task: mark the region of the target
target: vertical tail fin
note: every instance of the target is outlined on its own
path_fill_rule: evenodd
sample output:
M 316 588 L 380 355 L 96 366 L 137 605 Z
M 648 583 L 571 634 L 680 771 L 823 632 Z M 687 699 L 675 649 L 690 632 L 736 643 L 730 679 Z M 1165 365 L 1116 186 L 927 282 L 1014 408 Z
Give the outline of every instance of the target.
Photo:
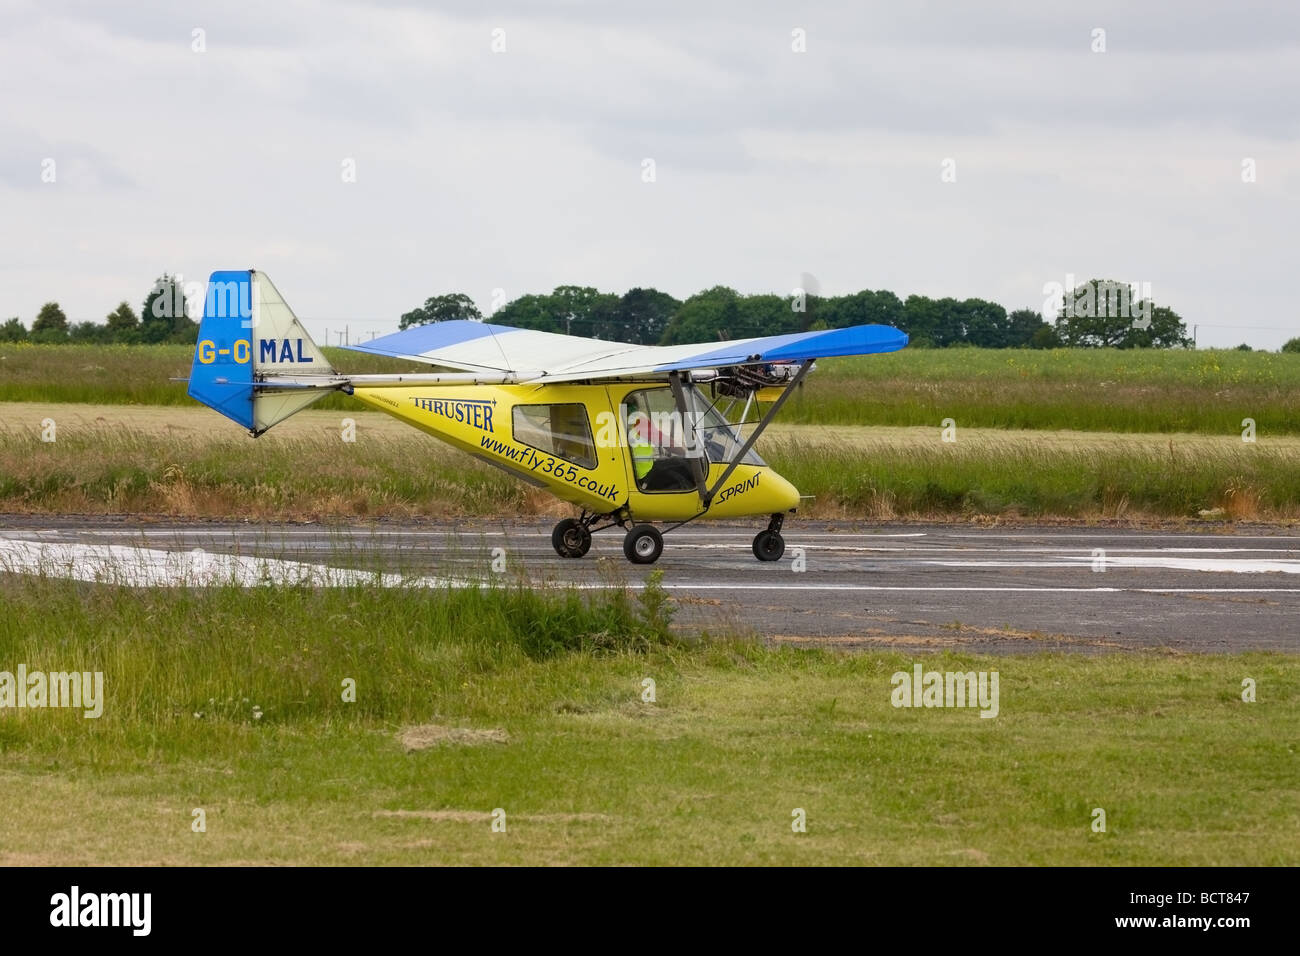
M 213 272 L 210 277 L 187 394 L 250 430 L 254 437 L 320 398 L 328 389 L 287 390 L 258 387 L 269 375 L 332 377 L 333 368 L 266 275 L 253 270 Z

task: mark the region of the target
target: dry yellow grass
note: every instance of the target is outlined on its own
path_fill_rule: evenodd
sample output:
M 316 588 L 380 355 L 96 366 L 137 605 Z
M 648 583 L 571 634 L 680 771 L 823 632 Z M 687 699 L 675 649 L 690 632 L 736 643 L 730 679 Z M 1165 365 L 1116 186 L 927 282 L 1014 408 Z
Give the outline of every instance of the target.
M 195 407 L 171 406 L 11 402 L 0 404 L 0 431 L 38 432 L 44 419 L 53 418 L 60 435 L 86 434 L 99 430 L 128 429 L 145 435 L 190 436 L 198 443 L 242 437 L 242 429 L 209 410 Z M 965 428 L 958 423 L 957 444 L 964 448 L 1029 447 L 1046 451 L 1113 450 L 1145 450 L 1166 455 L 1172 450 L 1235 449 L 1243 445 L 1239 435 L 1212 435 L 1197 433 L 1120 433 L 1066 430 Z M 767 441 L 795 440 L 804 445 L 842 448 L 891 446 L 912 448 L 941 443 L 940 427 L 783 424 L 778 421 L 764 434 Z M 411 427 L 380 412 L 344 412 L 306 409 L 259 438 L 261 442 L 290 442 L 303 439 L 337 439 L 344 417 L 356 421 L 357 434 L 392 440 L 431 441 Z M 1300 452 L 1300 435 L 1258 437 L 1257 444 L 1273 449 Z
M 143 513 L 185 517 L 240 517 L 271 520 L 478 515 L 567 515 L 571 509 L 548 494 L 379 412 L 304 411 L 257 440 L 208 409 L 167 406 L 8 403 L 0 406 L 0 511 L 31 513 Z M 957 428 L 957 441 L 945 444 L 938 427 L 774 425 L 758 450 L 808 497 L 799 512 L 806 517 L 876 520 L 1041 520 L 1127 521 L 1222 519 L 1288 521 L 1300 516 L 1300 436 L 1265 437 L 1250 445 L 1233 436 Z M 57 442 L 41 441 L 41 422 L 55 422 Z M 340 430 L 346 417 L 355 421 L 355 441 L 345 442 Z

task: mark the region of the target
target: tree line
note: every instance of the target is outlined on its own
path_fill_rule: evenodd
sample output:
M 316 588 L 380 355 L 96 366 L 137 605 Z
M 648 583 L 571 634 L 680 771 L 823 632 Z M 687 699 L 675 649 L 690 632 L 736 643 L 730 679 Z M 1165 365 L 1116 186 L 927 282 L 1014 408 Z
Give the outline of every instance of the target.
M 1125 282 L 1094 280 L 1062 292 L 1055 322 L 1046 321 L 1039 310 L 1023 308 L 1008 312 L 1001 304 L 976 298 L 960 299 L 910 295 L 903 301 L 894 292 L 865 290 L 841 296 L 747 294 L 719 285 L 681 300 L 654 289 L 635 288 L 620 296 L 590 287 L 560 286 L 548 295 L 527 294 L 504 305 L 489 317 L 494 324 L 640 344 L 679 344 L 875 324 L 895 326 L 909 335 L 911 347 L 1053 348 L 1058 347 L 1191 347 L 1184 320 L 1171 309 L 1137 297 Z M 400 328 L 452 319 L 483 320 L 482 314 L 468 295 L 454 293 L 432 297 L 400 318 Z
M 981 299 L 932 298 L 915 294 L 902 299 L 889 290 L 864 290 L 842 296 L 747 294 L 719 285 L 681 300 L 653 288 L 635 288 L 621 295 L 573 285 L 559 286 L 548 294 L 526 294 L 507 303 L 490 315 L 495 324 L 615 341 L 670 345 L 876 324 L 895 326 L 909 335 L 911 348 L 969 346 L 996 348 L 1115 347 L 1191 347 L 1185 321 L 1170 308 L 1139 297 L 1127 284 L 1110 280 L 1093 280 L 1061 293 L 1055 321 L 1046 321 L 1040 311 L 1025 307 L 1008 312 L 1001 304 Z M 46 343 L 195 343 L 199 325 L 189 317 L 181 282 L 166 273 L 155 281 L 137 314 L 125 300 L 108 314 L 104 323 L 71 323 L 55 301 L 44 304 L 28 329 L 17 316 L 0 325 L 0 341 Z M 482 321 L 484 317 L 468 294 L 450 293 L 431 297 L 399 318 L 399 328 L 455 319 Z M 1286 352 L 1300 349 L 1298 339 L 1283 348 Z
M 199 324 L 190 318 L 182 285 L 175 277 L 165 274 L 156 280 L 144 300 L 139 315 L 126 300 L 121 302 L 107 315 L 103 323 L 88 321 L 70 323 L 63 309 L 54 301 L 45 303 L 38 312 L 29 330 L 19 317 L 13 317 L 0 324 L 0 341 L 46 344 L 76 343 L 87 344 L 152 344 L 167 343 L 194 344 L 197 340 Z

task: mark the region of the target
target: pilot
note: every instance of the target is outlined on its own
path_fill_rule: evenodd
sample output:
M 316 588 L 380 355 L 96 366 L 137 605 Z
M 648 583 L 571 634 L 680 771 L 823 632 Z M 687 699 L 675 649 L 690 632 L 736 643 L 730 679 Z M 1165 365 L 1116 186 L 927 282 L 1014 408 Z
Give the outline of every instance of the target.
M 628 439 L 637 485 L 641 491 L 680 491 L 694 489 L 695 481 L 691 468 L 684 456 L 684 449 L 656 449 L 651 432 L 662 442 L 664 437 L 656 432 L 649 415 L 640 407 L 640 403 L 634 395 L 628 402 Z
M 655 452 L 647 434 L 649 423 L 648 417 L 634 406 L 628 417 L 628 427 L 629 443 L 637 485 L 644 488 L 646 478 L 654 466 Z

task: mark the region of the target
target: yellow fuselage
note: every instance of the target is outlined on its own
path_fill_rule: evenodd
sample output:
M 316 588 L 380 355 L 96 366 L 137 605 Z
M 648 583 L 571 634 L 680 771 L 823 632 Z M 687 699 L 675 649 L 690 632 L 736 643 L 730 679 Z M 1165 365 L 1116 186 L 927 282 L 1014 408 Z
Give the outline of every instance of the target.
M 644 492 L 637 489 L 625 425 L 617 413 L 629 393 L 655 386 L 627 383 L 617 385 L 451 386 L 355 388 L 354 397 L 475 456 L 506 469 L 589 512 L 604 514 L 625 509 L 637 521 L 680 521 L 701 513 L 699 491 Z M 706 517 L 728 518 L 784 513 L 798 506 L 798 491 L 770 467 L 743 463 L 737 466 L 714 498 Z M 593 445 L 583 454 L 577 454 L 527 428 L 526 408 L 546 405 L 583 406 Z M 726 462 L 709 462 L 708 487 L 718 480 L 726 469 Z

